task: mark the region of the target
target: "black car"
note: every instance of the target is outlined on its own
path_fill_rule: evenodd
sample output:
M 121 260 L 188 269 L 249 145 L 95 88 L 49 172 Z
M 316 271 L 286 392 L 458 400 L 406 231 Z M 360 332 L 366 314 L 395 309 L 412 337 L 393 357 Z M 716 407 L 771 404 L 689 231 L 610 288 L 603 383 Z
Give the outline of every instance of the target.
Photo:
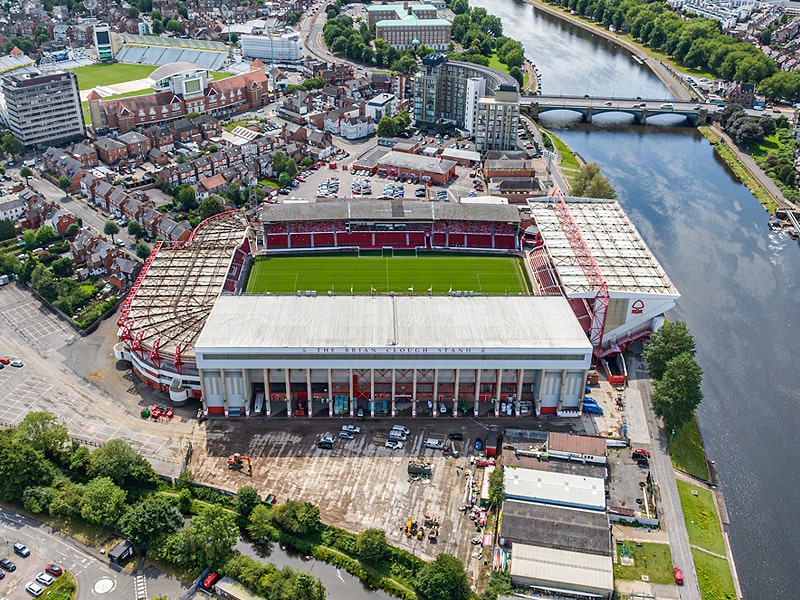
M 0 567 L 5 570 L 11 572 L 16 570 L 16 564 L 11 561 L 7 558 L 0 558 Z
M 28 557 L 30 554 L 30 550 L 24 545 L 20 543 L 15 543 L 13 547 L 14 552 L 18 555 L 22 557 Z
M 463 435 L 460 433 L 452 433 L 448 435 L 448 439 L 452 441 L 463 441 Z

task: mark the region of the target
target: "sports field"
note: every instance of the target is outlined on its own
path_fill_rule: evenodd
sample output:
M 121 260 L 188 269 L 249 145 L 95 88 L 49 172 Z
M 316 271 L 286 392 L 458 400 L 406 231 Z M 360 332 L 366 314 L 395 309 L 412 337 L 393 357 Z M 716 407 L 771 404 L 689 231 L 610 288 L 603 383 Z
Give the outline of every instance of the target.
M 85 66 L 74 69 L 80 90 L 89 90 L 99 86 L 108 86 L 148 78 L 159 66 L 149 65 L 118 63 L 98 63 L 91 65 Z M 226 72 L 212 72 L 215 81 L 232 76 Z
M 247 293 L 294 294 L 298 291 L 316 290 L 319 295 L 332 291 L 336 294 L 356 294 L 363 295 L 388 293 L 426 295 L 446 295 L 451 292 L 468 291 L 483 295 L 529 294 L 529 287 L 518 258 L 505 256 L 435 255 L 382 257 L 360 255 L 277 257 L 260 258 L 253 264 L 246 287 Z

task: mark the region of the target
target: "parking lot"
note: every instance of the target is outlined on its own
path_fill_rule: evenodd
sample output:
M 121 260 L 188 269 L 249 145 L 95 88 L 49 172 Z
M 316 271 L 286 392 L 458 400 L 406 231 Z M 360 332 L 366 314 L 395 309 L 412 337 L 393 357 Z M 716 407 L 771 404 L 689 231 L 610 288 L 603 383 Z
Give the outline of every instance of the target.
M 475 486 L 482 481 L 483 470 L 472 465 L 470 460 L 482 455 L 474 450 L 476 437 L 486 440 L 489 427 L 496 424 L 462 420 L 427 419 L 407 420 L 360 420 L 319 418 L 270 421 L 208 422 L 205 448 L 197 448 L 189 465 L 197 481 L 204 481 L 232 491 L 243 485 L 254 485 L 263 495 L 276 494 L 278 503 L 290 499 L 307 500 L 319 505 L 323 521 L 357 532 L 370 527 L 385 529 L 389 542 L 430 560 L 441 552 L 451 553 L 464 560 L 471 575 L 477 574 L 478 560 L 470 557 L 476 552 L 470 541 L 475 535 L 475 526 L 459 509 L 464 503 L 466 472 L 475 472 Z M 405 537 L 405 524 L 412 515 L 421 522 L 427 515 L 440 521 L 440 535 L 436 541 Z M 458 458 L 445 457 L 442 451 L 424 447 L 425 440 L 431 438 L 445 440 L 448 433 L 461 433 L 463 440 L 454 442 Z M 408 475 L 408 461 L 419 458 L 432 464 L 433 474 L 429 482 L 415 481 Z M 246 453 L 251 457 L 253 472 L 227 470 L 227 457 L 234 452 Z M 410 430 L 402 449 L 393 450 L 386 447 L 392 425 L 402 424 Z M 338 438 L 338 434 L 344 424 L 356 425 L 362 430 L 350 440 Z M 334 438 L 333 449 L 317 448 L 318 440 L 327 436 Z
M 131 416 L 98 388 L 93 387 L 91 383 L 66 374 L 61 364 L 63 357 L 59 351 L 71 350 L 72 344 L 78 341 L 79 345 L 85 342 L 70 325 L 36 299 L 31 293 L 13 284 L 0 287 L 0 357 L 23 360 L 23 367 L 6 366 L 0 370 L 0 424 L 17 425 L 30 411 L 50 411 L 65 424 L 72 435 L 93 444 L 99 444 L 114 438 L 125 439 L 135 448 L 164 468 L 178 469 L 186 446 L 177 436 L 174 440 L 158 431 L 148 431 L 159 424 L 137 424 L 125 423 Z M 106 360 L 114 360 L 110 354 Z

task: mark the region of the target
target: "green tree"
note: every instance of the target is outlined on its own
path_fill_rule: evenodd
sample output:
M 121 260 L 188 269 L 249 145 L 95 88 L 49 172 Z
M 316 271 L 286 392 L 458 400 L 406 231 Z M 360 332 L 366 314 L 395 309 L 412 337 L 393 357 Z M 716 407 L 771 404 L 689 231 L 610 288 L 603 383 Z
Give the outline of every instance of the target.
M 53 483 L 54 493 L 48 510 L 51 516 L 56 516 L 68 518 L 73 518 L 81 516 L 82 504 L 83 486 L 73 482 L 65 478 L 61 478 Z
M 377 561 L 381 559 L 388 553 L 389 549 L 385 531 L 381 529 L 371 528 L 359 533 L 356 537 L 356 545 L 359 557 L 363 559 Z
M 183 33 L 183 26 L 180 21 L 173 19 L 169 19 L 165 25 L 166 30 L 176 33 Z
M 126 442 L 120 439 L 113 439 L 91 453 L 87 473 L 91 477 L 109 477 L 118 485 L 126 489 L 132 484 L 137 484 L 151 486 L 157 483 L 158 479 L 150 464 L 143 458 Z
M 116 524 L 126 509 L 126 492 L 118 486 L 108 477 L 98 477 L 90 481 L 85 485 L 82 498 L 81 517 L 89 522 L 103 524 Z
M 694 356 L 695 352 L 695 343 L 693 338 L 689 333 L 685 322 L 681 321 L 665 322 L 662 328 L 650 335 L 650 343 L 646 347 L 643 354 L 650 377 L 656 380 L 661 379 L 670 360 L 686 352 Z
M 73 264 L 71 259 L 67 257 L 63 257 L 55 260 L 51 264 L 51 268 L 57 277 L 71 277 L 73 273 Z
M 2 136 L 2 149 L 13 158 L 22 151 L 22 145 L 11 133 L 7 133 Z
M 467 600 L 470 596 L 470 590 L 463 564 L 456 557 L 446 554 L 439 554 L 434 561 L 426 563 L 417 573 L 414 579 L 415 590 L 426 600 Z
M 290 533 L 302 536 L 306 536 L 319 530 L 320 522 L 320 515 L 319 508 L 311 503 L 307 502 L 299 502 L 290 500 L 285 503 L 277 507 L 272 510 L 272 518 L 274 523 L 286 531 Z
M 398 135 L 397 126 L 394 118 L 387 116 L 383 116 L 378 123 L 376 132 L 379 137 L 394 137 Z
M 490 505 L 497 506 L 501 505 L 505 499 L 504 476 L 504 468 L 501 466 L 496 468 L 489 476 L 489 483 L 488 498 Z
M 164 31 L 164 26 L 162 20 L 158 19 L 154 19 L 152 23 L 152 31 L 154 35 L 161 35 Z
M 183 524 L 183 517 L 175 508 L 159 496 L 151 495 L 135 505 L 122 518 L 119 523 L 121 532 L 139 549 L 146 549 L 159 544 L 167 536 L 179 530 Z
M 232 549 L 238 538 L 239 532 L 236 523 L 235 516 L 219 505 L 211 505 L 204 508 L 199 514 L 192 518 L 189 528 L 189 538 L 192 546 L 196 553 L 203 558 L 205 564 L 215 567 L 220 567 L 232 553 Z
M 146 235 L 146 232 L 144 228 L 138 220 L 133 220 L 128 223 L 127 227 L 127 231 L 129 235 L 133 236 L 137 241 Z
M 58 185 L 64 192 L 66 197 L 66 192 L 68 188 L 69 188 L 71 184 L 71 180 L 67 177 L 65 175 L 61 175 L 58 179 Z
M 76 223 L 71 223 L 67 228 L 66 235 L 69 237 L 74 237 L 80 230 L 80 226 Z
M 288 185 L 291 181 L 292 180 L 291 176 L 287 173 L 282 171 L 279 175 L 278 179 L 278 183 L 280 187 L 284 187 Z
M 653 409 L 656 415 L 663 418 L 667 431 L 678 429 L 691 418 L 692 414 L 703 398 L 701 389 L 702 371 L 695 361 L 691 352 L 685 352 L 669 360 L 661 378 L 655 381 L 653 385 L 652 403 Z
M 54 414 L 44 411 L 34 411 L 27 414 L 23 420 L 15 429 L 19 441 L 29 445 L 49 458 L 54 459 L 60 462 L 70 446 L 70 440 L 68 431 L 65 425 L 59 421 Z
M 27 186 L 29 183 L 29 178 L 33 175 L 33 171 L 28 167 L 24 166 L 20 168 L 19 175 L 24 178 L 25 178 Z
M 407 75 L 412 75 L 416 73 L 418 69 L 418 64 L 416 58 L 406 54 L 399 58 L 391 64 L 391 70 Z
M 146 260 L 150 254 L 152 249 L 148 244 L 143 241 L 136 242 L 135 251 L 136 256 L 142 260 Z
M 243 517 L 248 518 L 256 506 L 261 503 L 262 500 L 257 490 L 252 486 L 243 486 L 238 491 L 236 497 L 236 508 L 238 513 Z
M 612 198 L 616 197 L 616 193 L 607 178 L 600 173 L 600 166 L 596 163 L 588 163 L 580 166 L 578 172 L 573 181 L 571 191 L 574 196 L 598 198 Z
M 509 596 L 513 595 L 513 589 L 511 582 L 510 574 L 505 572 L 493 570 L 486 588 L 480 598 L 480 600 L 497 600 L 499 595 L 504 595 Z
M 215 196 L 209 196 L 201 202 L 198 211 L 202 219 L 206 219 L 212 216 L 223 212 L 223 207 L 219 199 Z
M 26 443 L 19 441 L 13 428 L 0 432 L 0 500 L 17 500 L 21 498 L 25 489 L 32 485 L 49 486 L 57 474 L 51 462 L 47 460 L 43 453 L 35 449 Z
M 190 514 L 192 507 L 192 498 L 191 491 L 187 488 L 182 488 L 179 493 L 177 508 L 183 514 Z
M 16 230 L 13 222 L 9 218 L 0 219 L 0 241 L 8 240 L 16 237 Z
M 37 263 L 31 275 L 30 281 L 31 287 L 46 300 L 52 303 L 58 298 L 59 293 L 58 284 L 51 269 L 47 268 L 42 263 Z
M 176 200 L 179 210 L 189 212 L 197 208 L 197 203 L 195 190 L 191 187 L 187 185 L 180 185 L 177 191 Z
M 116 243 L 114 237 L 120 230 L 118 225 L 113 221 L 108 220 L 104 225 L 104 233 L 111 236 L 112 243 Z
M 509 69 L 509 75 L 515 79 L 520 87 L 520 89 L 523 85 L 524 79 L 524 74 L 520 68 L 515 66 Z
M 46 245 L 58 239 L 58 235 L 51 225 L 45 225 L 40 227 L 36 231 L 36 244 L 41 247 Z
M 253 539 L 257 541 L 265 540 L 277 537 L 277 532 L 272 524 L 272 518 L 270 510 L 262 504 L 258 504 L 250 513 L 249 520 L 247 527 L 248 532 Z

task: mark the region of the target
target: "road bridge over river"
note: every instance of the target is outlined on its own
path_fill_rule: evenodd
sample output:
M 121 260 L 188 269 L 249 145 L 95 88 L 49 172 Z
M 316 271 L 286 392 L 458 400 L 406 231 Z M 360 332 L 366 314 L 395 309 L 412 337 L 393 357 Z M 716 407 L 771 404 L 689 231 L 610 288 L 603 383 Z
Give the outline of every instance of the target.
M 705 125 L 709 120 L 709 115 L 716 111 L 717 106 L 712 104 L 700 104 L 693 102 L 670 101 L 638 98 L 608 98 L 581 96 L 522 96 L 521 101 L 521 109 L 536 120 L 544 112 L 559 110 L 566 110 L 580 113 L 585 121 L 591 123 L 593 116 L 606 113 L 624 113 L 633 115 L 636 123 L 645 124 L 648 117 L 665 114 L 684 116 L 691 125 Z

